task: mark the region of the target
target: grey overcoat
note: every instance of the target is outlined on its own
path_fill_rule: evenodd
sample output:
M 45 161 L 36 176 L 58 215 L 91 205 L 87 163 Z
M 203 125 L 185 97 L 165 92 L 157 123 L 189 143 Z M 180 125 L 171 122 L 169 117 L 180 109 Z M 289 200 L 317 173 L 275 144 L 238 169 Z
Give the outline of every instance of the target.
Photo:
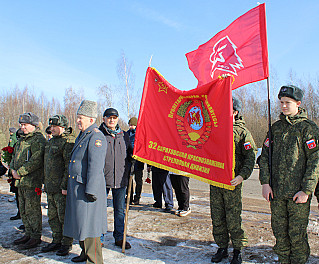
M 71 158 L 69 166 L 69 173 L 66 208 L 63 235 L 82 241 L 86 238 L 91 237 L 100 237 L 101 233 L 106 233 L 106 224 L 107 206 L 105 180 L 103 171 L 104 167 L 107 146 L 106 141 L 104 136 L 94 123 L 82 133 L 81 131 L 76 140 L 71 154 Z M 98 199 L 93 202 L 89 202 L 86 197 L 85 193 L 92 194 Z

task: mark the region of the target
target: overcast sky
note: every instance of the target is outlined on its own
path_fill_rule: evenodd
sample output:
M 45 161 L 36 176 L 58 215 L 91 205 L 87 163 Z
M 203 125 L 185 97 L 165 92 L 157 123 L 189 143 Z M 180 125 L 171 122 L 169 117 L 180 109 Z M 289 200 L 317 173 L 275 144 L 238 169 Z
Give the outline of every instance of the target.
M 242 0 L 216 1 L 207 0 L 159 1 L 62 0 L 48 1 L 14 1 L 0 0 L 0 90 L 8 90 L 17 86 L 21 88 L 28 86 L 39 92 L 44 92 L 48 98 L 55 97 L 62 100 L 65 88 L 83 89 L 86 99 L 96 100 L 96 87 L 106 84 L 116 87 L 119 83 L 117 72 L 117 66 L 122 50 L 131 64 L 135 77 L 135 86 L 141 92 L 150 58 L 153 54 L 152 65 L 173 85 L 180 90 L 188 90 L 196 87 L 197 80 L 189 69 L 185 55 L 207 41 L 238 17 L 257 5 L 257 1 Z M 301 78 L 319 78 L 318 51 L 319 22 L 318 24 L 319 1 L 273 1 L 266 1 L 267 30 L 270 66 L 276 70 L 281 82 L 286 83 L 291 69 Z

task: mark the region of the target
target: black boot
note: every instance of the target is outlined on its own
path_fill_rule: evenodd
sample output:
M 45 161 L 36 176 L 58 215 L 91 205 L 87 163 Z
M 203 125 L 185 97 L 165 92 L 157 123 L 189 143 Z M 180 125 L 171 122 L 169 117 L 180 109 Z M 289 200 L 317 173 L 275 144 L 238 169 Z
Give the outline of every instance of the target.
M 241 252 L 240 250 L 234 249 L 233 254 L 233 260 L 232 258 L 231 264 L 240 264 L 242 263 Z
M 18 211 L 17 215 L 10 217 L 10 220 L 16 220 L 21 219 L 21 217 Z
M 211 260 L 211 262 L 216 263 L 221 262 L 223 258 L 227 258 L 228 256 L 228 249 L 226 248 L 219 248 L 216 254 L 214 255 L 213 256 Z
M 56 255 L 61 256 L 65 256 L 69 254 L 69 253 L 72 249 L 72 245 L 62 245 L 60 249 L 60 250 L 57 251 Z

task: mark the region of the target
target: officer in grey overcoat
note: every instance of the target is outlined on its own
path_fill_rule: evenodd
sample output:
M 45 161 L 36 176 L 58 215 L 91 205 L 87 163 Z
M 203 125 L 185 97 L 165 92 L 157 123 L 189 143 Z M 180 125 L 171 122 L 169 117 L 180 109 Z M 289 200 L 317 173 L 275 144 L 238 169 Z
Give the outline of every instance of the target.
M 97 106 L 96 102 L 83 100 L 77 112 L 77 124 L 80 131 L 72 151 L 69 167 L 69 175 L 67 191 L 67 200 L 63 235 L 71 237 L 79 241 L 82 250 L 81 255 L 73 258 L 73 262 L 87 261 L 87 263 L 103 263 L 101 242 L 100 241 L 100 235 L 106 232 L 106 213 L 107 211 L 105 181 L 103 170 L 104 168 L 107 145 L 104 135 L 100 131 L 95 123 L 97 116 Z

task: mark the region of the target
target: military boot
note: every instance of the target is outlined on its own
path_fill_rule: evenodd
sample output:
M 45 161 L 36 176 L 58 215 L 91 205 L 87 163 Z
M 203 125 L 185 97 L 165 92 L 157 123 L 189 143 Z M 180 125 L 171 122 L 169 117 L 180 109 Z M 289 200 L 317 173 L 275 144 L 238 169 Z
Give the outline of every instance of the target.
M 228 249 L 226 248 L 218 248 L 218 250 L 216 254 L 214 255 L 213 256 L 211 260 L 211 262 L 216 263 L 223 261 L 221 260 L 228 257 Z
M 231 264 L 240 264 L 242 263 L 241 252 L 242 251 L 234 249 L 233 254 L 233 258 L 231 262 Z
M 41 251 L 45 253 L 46 252 L 54 251 L 60 249 L 61 247 L 61 243 L 51 243 L 41 249 Z
M 30 240 L 28 240 L 28 242 L 20 246 L 21 249 L 29 249 L 37 247 L 41 242 L 41 239 L 30 238 Z
M 27 235 L 23 236 L 22 238 L 14 240 L 14 244 L 17 245 L 24 244 L 30 240 L 30 236 L 25 236 Z

